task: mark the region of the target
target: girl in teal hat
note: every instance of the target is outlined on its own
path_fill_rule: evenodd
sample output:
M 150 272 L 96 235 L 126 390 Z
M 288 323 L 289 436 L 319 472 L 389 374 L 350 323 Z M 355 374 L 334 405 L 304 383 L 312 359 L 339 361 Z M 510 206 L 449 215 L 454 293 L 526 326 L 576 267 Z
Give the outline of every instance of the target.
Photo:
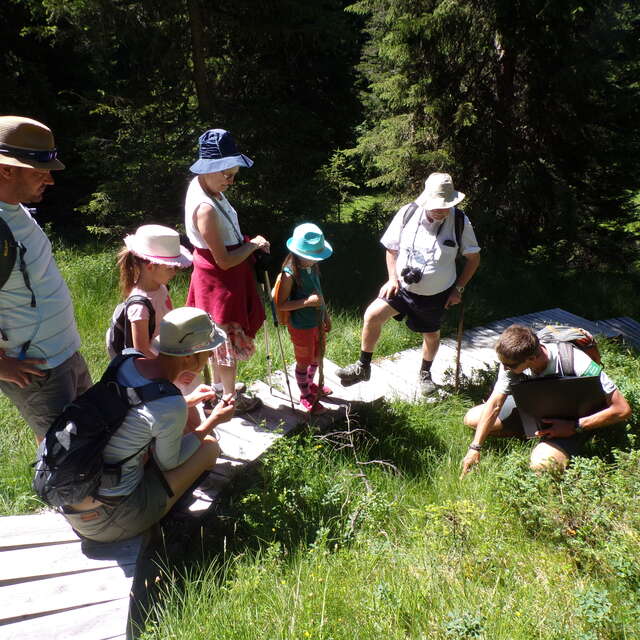
M 300 404 L 304 411 L 318 413 L 324 411 L 318 401 L 319 397 L 332 393 L 331 389 L 324 387 L 320 388 L 313 382 L 324 351 L 325 333 L 329 331 L 331 326 L 320 283 L 318 263 L 332 255 L 333 251 L 319 227 L 311 223 L 304 223 L 295 228 L 292 236 L 286 243 L 290 252 L 284 261 L 273 292 L 274 302 L 281 318 L 286 323 L 294 348 L 296 362 L 295 375 L 300 392 Z

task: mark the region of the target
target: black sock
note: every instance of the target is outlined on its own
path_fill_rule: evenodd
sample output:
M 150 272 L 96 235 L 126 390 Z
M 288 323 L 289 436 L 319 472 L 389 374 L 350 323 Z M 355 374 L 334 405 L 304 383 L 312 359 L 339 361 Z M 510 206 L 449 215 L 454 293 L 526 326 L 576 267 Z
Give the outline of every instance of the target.
M 423 372 L 430 372 L 433 361 L 428 361 L 423 359 L 420 371 Z
M 359 359 L 360 363 L 366 366 L 370 366 L 372 358 L 372 352 L 361 351 L 360 357 Z

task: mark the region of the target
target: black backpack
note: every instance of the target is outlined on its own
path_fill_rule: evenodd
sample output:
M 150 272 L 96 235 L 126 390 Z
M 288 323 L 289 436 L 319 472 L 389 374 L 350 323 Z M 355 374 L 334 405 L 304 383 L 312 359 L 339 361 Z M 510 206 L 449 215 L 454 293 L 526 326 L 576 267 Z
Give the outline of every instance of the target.
M 95 496 L 99 487 L 109 488 L 119 484 L 122 465 L 140 453 L 141 449 L 118 463 L 108 464 L 103 461 L 103 451 L 112 436 L 119 428 L 131 407 L 163 397 L 181 395 L 179 390 L 168 380 L 156 380 L 140 387 L 130 388 L 120 385 L 116 380 L 119 367 L 128 359 L 143 356 L 140 352 L 128 350 L 114 358 L 100 380 L 68 405 L 55 420 L 38 448 L 33 483 L 33 489 L 42 500 L 51 506 L 58 507 L 77 503 L 89 496 Z
M 465 224 L 465 219 L 464 212 L 456 207 L 455 206 L 454 211 L 455 218 L 454 223 L 455 236 L 458 249 L 458 254 L 462 256 L 462 246 L 461 242 Z M 400 234 L 418 208 L 417 202 L 411 202 L 407 208 L 403 216 L 402 224 Z M 442 224 L 438 229 L 438 233 L 442 228 Z
M 132 295 L 124 301 L 118 304 L 113 313 L 107 338 L 108 350 L 110 354 L 120 354 L 124 349 L 133 348 L 131 332 L 131 324 L 128 318 L 127 312 L 129 307 L 134 304 L 142 304 L 146 306 L 149 312 L 149 339 L 155 331 L 155 310 L 150 299 L 142 295 Z

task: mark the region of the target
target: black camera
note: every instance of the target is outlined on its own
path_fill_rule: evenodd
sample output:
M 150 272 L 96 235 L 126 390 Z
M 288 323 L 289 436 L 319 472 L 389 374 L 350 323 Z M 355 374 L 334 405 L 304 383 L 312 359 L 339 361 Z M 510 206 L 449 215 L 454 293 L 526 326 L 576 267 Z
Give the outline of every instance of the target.
M 268 269 L 271 262 L 271 254 L 266 252 L 261 249 L 257 249 L 259 250 L 253 252 L 254 261 L 253 265 L 257 273 L 261 274 Z
M 420 268 L 414 267 L 409 267 L 407 266 L 402 269 L 400 273 L 406 284 L 414 284 L 419 283 L 422 277 L 422 272 Z

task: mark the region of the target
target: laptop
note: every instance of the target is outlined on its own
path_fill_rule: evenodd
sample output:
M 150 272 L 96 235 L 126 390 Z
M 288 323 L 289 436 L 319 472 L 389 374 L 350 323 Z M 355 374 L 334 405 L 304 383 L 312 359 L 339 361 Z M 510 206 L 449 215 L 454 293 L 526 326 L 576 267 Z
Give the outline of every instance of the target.
M 602 388 L 599 376 L 576 377 L 569 376 L 565 377 L 549 376 L 545 377 L 527 379 L 512 386 L 512 394 L 521 417 L 526 436 L 530 438 L 535 437 L 535 431 L 543 427 L 542 418 L 551 418 L 574 419 L 593 414 L 606 406 L 606 395 Z

